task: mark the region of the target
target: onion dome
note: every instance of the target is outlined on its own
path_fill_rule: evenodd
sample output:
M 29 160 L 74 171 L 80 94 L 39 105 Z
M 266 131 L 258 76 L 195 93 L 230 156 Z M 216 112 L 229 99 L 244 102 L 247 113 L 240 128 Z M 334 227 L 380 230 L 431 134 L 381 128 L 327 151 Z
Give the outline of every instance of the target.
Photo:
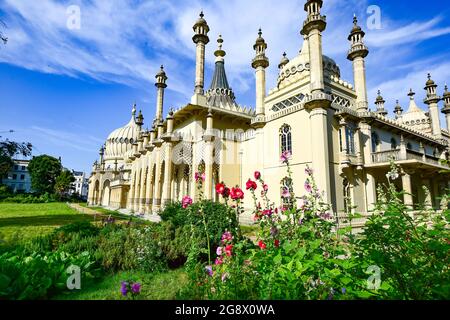
M 156 81 L 155 86 L 159 88 L 159 87 L 164 88 L 168 87 L 167 86 L 166 82 L 168 78 L 164 70 L 164 66 L 162 64 L 160 67 L 160 71 L 155 75 Z
M 428 80 L 426 83 L 427 88 L 428 86 L 432 86 L 436 84 L 435 83 L 431 78 L 431 74 L 429 72 L 427 76 Z
M 200 43 L 207 44 L 209 41 L 208 33 L 210 30 L 208 25 L 206 21 L 203 17 L 204 17 L 203 11 L 201 11 L 199 19 L 196 22 L 193 27 L 195 34 L 193 38 L 194 43 Z
M 358 20 L 355 13 L 353 20 L 353 27 L 348 37 L 348 40 L 351 41 L 353 36 L 357 34 L 361 34 L 363 38 L 365 34 L 365 33 L 362 29 L 358 24 Z
M 287 55 L 285 51 L 283 54 L 283 56 L 278 66 L 279 69 L 282 69 L 285 65 L 289 63 L 289 58 L 288 60 Z
M 394 113 L 398 115 L 401 115 L 403 111 L 403 110 L 399 103 L 399 100 L 396 100 L 396 105 L 394 109 Z
M 141 110 L 140 110 L 138 115 L 136 119 L 136 124 L 141 127 L 143 126 L 144 122 L 144 118 Z
M 136 122 L 136 105 L 134 105 L 132 111 L 132 116 L 129 122 L 124 126 L 113 131 L 108 137 L 106 141 L 105 160 L 122 159 L 127 151 L 132 150 L 132 144 L 138 139 L 141 128 Z

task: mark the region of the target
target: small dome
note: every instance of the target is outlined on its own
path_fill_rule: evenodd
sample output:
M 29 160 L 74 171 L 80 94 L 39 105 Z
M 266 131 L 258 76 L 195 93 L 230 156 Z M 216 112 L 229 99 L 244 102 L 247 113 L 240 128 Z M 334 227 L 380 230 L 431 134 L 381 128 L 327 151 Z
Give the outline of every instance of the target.
M 449 98 L 450 96 L 450 91 L 449 93 L 447 83 L 444 88 L 445 91 L 444 92 L 443 97 L 445 98 Z
M 198 19 L 194 25 L 193 27 L 194 31 L 195 31 L 197 27 L 204 27 L 206 30 L 207 33 L 209 31 L 209 27 L 206 20 L 202 17 L 204 17 L 204 14 L 202 10 L 201 12 Z
M 136 122 L 135 117 L 136 110 L 134 106 L 132 113 L 132 117 L 128 124 L 124 126 L 113 131 L 108 137 L 106 141 L 105 160 L 117 159 L 118 158 L 123 158 L 127 151 L 132 150 L 132 144 L 139 138 L 140 128 Z
M 287 55 L 285 51 L 283 54 L 283 56 L 278 66 L 279 70 L 280 69 L 285 65 L 289 63 L 289 58 L 288 60 Z
M 309 49 L 307 41 L 305 40 L 300 54 L 293 58 L 287 63 L 283 65 L 279 72 L 278 83 L 278 88 L 286 87 L 292 83 L 297 81 L 302 78 L 310 72 Z M 323 54 L 323 67 L 325 76 L 334 76 L 340 79 L 340 69 L 334 60 L 330 58 Z
M 428 81 L 426 82 L 426 86 L 430 86 L 435 85 L 435 82 L 431 79 L 431 75 L 429 72 L 428 77 Z

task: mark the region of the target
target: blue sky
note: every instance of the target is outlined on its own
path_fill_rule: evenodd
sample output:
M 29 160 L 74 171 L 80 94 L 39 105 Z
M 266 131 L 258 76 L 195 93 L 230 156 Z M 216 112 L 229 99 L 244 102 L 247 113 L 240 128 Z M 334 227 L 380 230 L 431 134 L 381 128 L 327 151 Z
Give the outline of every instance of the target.
M 98 149 L 111 131 L 127 123 L 130 116 L 131 106 L 135 101 L 149 123 L 154 116 L 155 98 L 154 75 L 163 63 L 169 78 L 165 104 L 165 113 L 170 106 L 179 107 L 189 102 L 194 86 L 195 48 L 192 42 L 192 26 L 202 8 L 211 28 L 210 43 L 207 47 L 206 82 L 208 86 L 212 76 L 217 35 L 223 34 L 228 79 L 236 94 L 238 103 L 247 106 L 254 106 L 254 77 L 250 62 L 254 53 L 252 47 L 261 26 L 268 46 L 268 54 L 271 64 L 268 70 L 268 90 L 276 86 L 277 66 L 284 50 L 290 58 L 297 54 L 303 43 L 299 31 L 305 16 L 302 0 L 235 0 L 221 1 L 117 0 L 113 1 L 91 0 L 52 1 L 48 0 L 0 0 L 0 18 L 8 25 L 4 31 L 9 39 L 7 46 L 0 46 L 0 132 L 12 129 L 17 132 L 10 134 L 0 133 L 2 137 L 34 143 L 34 154 L 45 153 L 61 157 L 66 167 L 89 172 L 92 163 L 98 156 Z M 425 75 L 430 71 L 441 93 L 445 82 L 450 82 L 450 23 L 447 18 L 450 12 L 447 1 L 391 0 L 324 0 L 323 14 L 327 15 L 328 25 L 323 37 L 325 54 L 336 60 L 340 67 L 343 79 L 353 83 L 352 66 L 345 56 L 349 46 L 347 36 L 352 26 L 353 13 L 357 14 L 366 33 L 366 43 L 371 50 L 366 62 L 370 102 L 374 101 L 377 89 L 381 89 L 391 115 L 397 98 L 405 110 L 408 105 L 408 93 L 410 86 L 417 93 L 416 100 L 423 109 Z M 381 10 L 381 29 L 368 30 L 366 22 L 370 15 L 366 12 L 370 5 L 377 5 Z M 80 29 L 70 30 L 67 26 L 68 14 L 66 10 L 71 5 L 79 5 L 81 21 Z

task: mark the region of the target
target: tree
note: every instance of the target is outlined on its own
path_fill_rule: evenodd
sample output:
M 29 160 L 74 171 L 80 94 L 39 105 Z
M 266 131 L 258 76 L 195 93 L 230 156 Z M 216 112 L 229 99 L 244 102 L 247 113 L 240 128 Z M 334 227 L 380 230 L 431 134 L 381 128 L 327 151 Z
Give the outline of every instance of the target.
M 28 166 L 28 170 L 30 174 L 32 183 L 31 186 L 33 190 L 39 193 L 53 193 L 55 189 L 55 185 L 57 177 L 61 174 L 62 170 L 62 166 L 60 160 L 57 159 L 48 155 L 40 155 L 42 156 L 33 157 Z
M 60 175 L 56 178 L 55 187 L 55 192 L 62 196 L 67 193 L 73 188 L 72 184 L 75 180 L 75 178 L 72 172 L 68 170 L 63 170 Z
M 30 156 L 32 151 L 32 147 L 31 143 L 26 143 L 24 142 L 20 143 L 7 140 L 0 140 L 0 183 L 2 182 L 2 178 L 9 172 L 14 164 L 13 159 L 14 156 L 19 155 L 26 157 Z

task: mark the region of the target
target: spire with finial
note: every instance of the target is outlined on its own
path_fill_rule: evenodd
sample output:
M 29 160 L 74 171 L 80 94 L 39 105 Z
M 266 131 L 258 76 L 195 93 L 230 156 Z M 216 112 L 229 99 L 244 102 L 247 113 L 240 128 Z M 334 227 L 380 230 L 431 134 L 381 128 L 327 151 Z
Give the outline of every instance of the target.
M 159 70 L 155 77 L 156 79 L 156 81 L 155 86 L 159 88 L 166 88 L 167 86 L 166 82 L 168 78 L 164 70 L 164 66 L 162 65 L 161 65 Z
M 222 49 L 224 40 L 223 41 L 222 35 L 219 34 L 217 41 L 218 45 L 218 49 L 214 52 L 214 54 L 216 57 L 216 62 L 219 60 L 223 61 L 224 56 L 225 58 L 226 52 Z
M 447 130 L 449 130 L 450 132 L 450 91 L 449 93 L 447 84 L 445 84 L 443 96 L 444 106 L 441 111 L 441 112 L 445 114 L 447 123 Z

